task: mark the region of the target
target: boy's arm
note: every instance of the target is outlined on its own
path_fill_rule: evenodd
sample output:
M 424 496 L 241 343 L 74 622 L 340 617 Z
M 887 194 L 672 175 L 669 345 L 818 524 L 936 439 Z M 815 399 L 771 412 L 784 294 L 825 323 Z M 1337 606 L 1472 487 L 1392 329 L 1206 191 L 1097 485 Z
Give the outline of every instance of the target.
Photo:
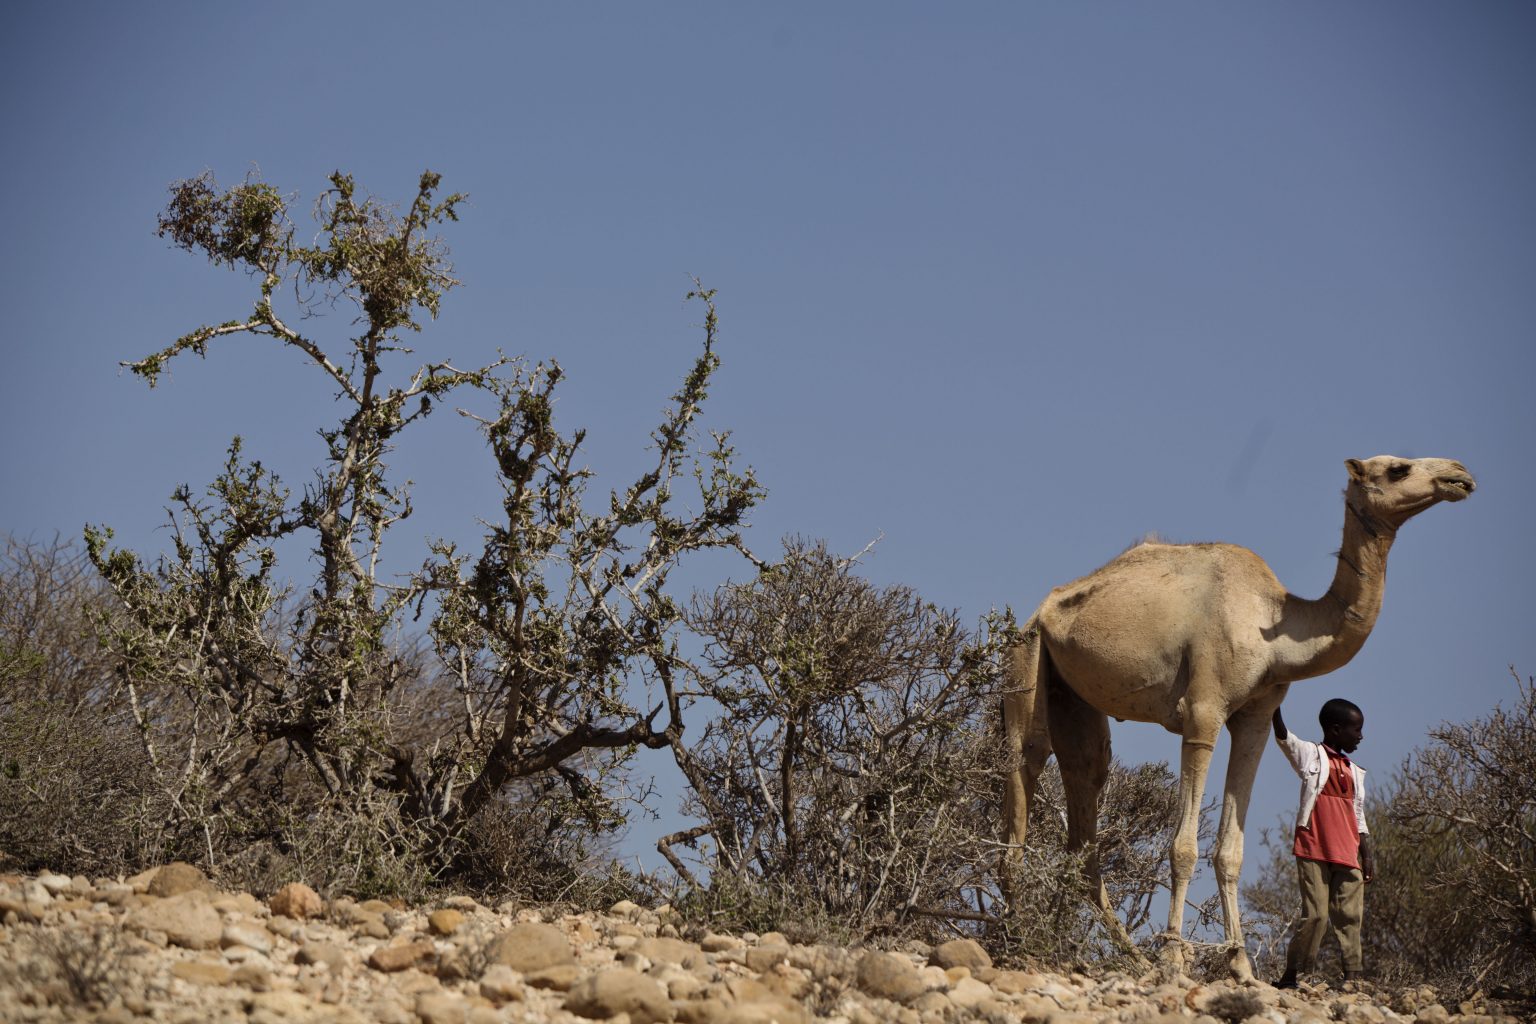
M 1370 848 L 1368 834 L 1362 832 L 1359 836 L 1359 858 L 1364 881 L 1368 883 L 1372 881 L 1375 875 L 1373 855 Z
M 1272 721 L 1275 737 L 1278 745 L 1295 771 L 1300 775 L 1303 771 L 1300 761 L 1302 743 L 1290 733 L 1285 724 L 1278 705 L 1272 716 Z

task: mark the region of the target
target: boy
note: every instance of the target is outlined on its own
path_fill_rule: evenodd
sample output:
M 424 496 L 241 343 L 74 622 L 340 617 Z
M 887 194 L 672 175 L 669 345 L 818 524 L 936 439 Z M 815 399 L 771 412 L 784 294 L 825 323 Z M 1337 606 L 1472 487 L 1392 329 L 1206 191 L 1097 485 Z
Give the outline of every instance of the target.
M 1275 984 L 1280 988 L 1295 988 L 1298 971 L 1313 971 L 1322 939 L 1330 919 L 1339 938 L 1347 981 L 1363 977 L 1360 934 L 1364 905 L 1364 887 L 1375 875 L 1364 812 L 1364 771 L 1347 757 L 1363 741 L 1363 713 L 1354 703 L 1338 698 L 1325 702 L 1318 716 L 1323 730 L 1323 743 L 1306 742 L 1288 731 L 1278 707 L 1272 718 L 1276 741 L 1301 779 L 1300 806 L 1293 845 L 1302 900 L 1302 915 L 1288 949 L 1285 973 Z

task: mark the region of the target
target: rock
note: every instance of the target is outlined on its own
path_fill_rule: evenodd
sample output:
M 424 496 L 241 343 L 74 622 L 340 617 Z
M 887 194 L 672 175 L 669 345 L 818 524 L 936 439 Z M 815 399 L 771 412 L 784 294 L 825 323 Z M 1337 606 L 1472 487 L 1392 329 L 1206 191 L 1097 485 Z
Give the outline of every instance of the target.
M 613 916 L 628 920 L 634 920 L 641 915 L 642 909 L 636 904 L 628 900 L 621 900 L 611 906 L 608 913 Z
M 703 998 L 674 1004 L 676 1019 L 681 1024 L 720 1024 L 729 1012 L 733 1012 L 735 1008 L 716 998 Z
M 972 971 L 992 967 L 992 960 L 985 950 L 973 939 L 957 939 L 944 943 L 934 949 L 930 961 L 943 968 L 964 967 Z
M 1039 991 L 1045 986 L 1045 979 L 1035 972 L 1006 970 L 1000 972 L 991 982 L 993 988 L 1000 993 L 1009 994 L 1018 994 Z
M 432 912 L 428 915 L 428 929 L 432 934 L 440 936 L 450 936 L 461 927 L 464 921 L 464 913 L 454 909 L 440 909 Z
M 436 958 L 436 948 L 433 943 L 425 940 L 390 946 L 381 946 L 375 949 L 368 959 L 368 965 L 378 971 L 392 973 L 427 964 Z
M 954 1006 L 944 994 L 937 991 L 927 991 L 917 997 L 910 1002 L 911 1009 L 926 1017 L 935 1016 L 943 1018 Z
M 376 939 L 387 939 L 393 934 L 381 915 L 361 911 L 356 927 L 357 934 Z
M 808 1024 L 815 1019 L 802 1007 L 796 1004 L 755 1002 L 740 1004 L 725 1008 L 717 1015 L 707 1019 L 710 1024 Z
M 966 977 L 950 987 L 946 994 L 950 1002 L 963 1009 L 974 1009 L 986 1002 L 998 998 L 991 987 L 973 978 Z
M 155 872 L 147 887 L 147 893 L 152 896 L 167 897 L 193 891 L 206 891 L 212 887 L 203 872 L 193 865 L 183 862 L 173 862 L 162 867 Z
M 545 968 L 525 974 L 524 979 L 528 986 L 537 989 L 565 992 L 570 990 L 581 975 L 581 970 L 576 964 L 565 964 Z
M 573 963 L 575 959 L 569 941 L 561 930 L 553 926 L 536 922 L 521 922 L 497 936 L 487 947 L 487 955 L 490 962 L 504 964 L 516 971 L 526 974 L 545 968 Z
M 247 922 L 235 921 L 225 925 L 220 938 L 220 946 L 224 948 L 243 946 L 264 954 L 270 952 L 272 948 L 271 933 L 264 928 Z
M 70 877 L 52 873 L 44 873 L 37 877 L 36 882 L 46 890 L 51 896 L 72 893 L 74 889 L 74 882 Z
M 704 952 L 710 953 L 743 948 L 744 942 L 738 937 L 727 935 L 720 935 L 711 933 L 705 935 L 699 945 Z
M 637 953 L 655 963 L 675 964 L 691 968 L 699 967 L 707 964 L 707 958 L 700 947 L 680 939 L 653 937 L 638 940 L 634 948 Z
M 153 900 L 131 911 L 128 916 L 128 923 L 143 934 L 158 932 L 164 934 L 170 943 L 190 949 L 211 949 L 217 947 L 223 932 L 223 925 L 220 917 L 201 890 L 192 890 L 162 899 Z
M 417 996 L 415 1009 L 418 1019 L 424 1024 L 467 1024 L 471 1005 L 459 996 L 446 993 L 423 992 Z
M 273 894 L 268 903 L 269 908 L 273 914 L 300 920 L 318 917 L 324 912 L 324 905 L 318 894 L 311 888 L 303 883 L 292 882 L 283 886 Z
M 760 973 L 769 971 L 789 958 L 790 951 L 787 945 L 772 944 L 774 945 L 761 945 L 745 950 L 745 957 L 746 965 L 751 969 Z
M 240 893 L 211 895 L 212 906 L 224 913 L 240 915 L 253 918 L 265 918 L 268 913 L 268 906 L 245 891 Z
M 564 1003 L 565 1009 L 579 1016 L 605 1021 L 621 1013 L 626 1013 L 634 1024 L 671 1021 L 675 1015 L 671 1003 L 661 985 L 653 979 L 626 968 L 616 968 L 584 977 L 573 986 Z
M 271 989 L 272 976 L 268 968 L 263 964 L 252 962 L 248 962 L 240 965 L 233 970 L 232 983 L 244 986 L 256 992 L 263 992 Z
M 525 995 L 524 988 L 514 971 L 504 964 L 493 964 L 486 970 L 479 983 L 479 991 L 482 996 L 497 1003 L 503 1003 L 523 1000 Z
M 227 965 L 201 961 L 186 961 L 173 964 L 171 970 L 172 976 L 197 985 L 214 986 L 224 986 L 232 980 L 233 972 Z
M 920 996 L 925 990 L 917 969 L 905 958 L 890 953 L 870 951 L 864 954 L 859 960 L 856 972 L 856 984 L 859 989 L 869 995 L 902 1003 L 906 1003 Z
M 294 958 L 296 963 L 303 965 L 325 964 L 333 974 L 341 972 L 348 963 L 349 957 L 346 948 L 336 943 L 324 942 L 307 942 L 300 948 Z
M 44 905 L 10 897 L 0 897 L 0 920 L 6 920 L 14 915 L 16 921 L 24 923 L 37 923 L 45 913 L 47 909 Z
M 275 991 L 255 994 L 249 1002 L 249 1020 L 253 1022 L 264 1021 L 278 1022 L 298 1020 L 308 1020 L 315 1007 L 313 1001 L 301 993 L 286 991 Z

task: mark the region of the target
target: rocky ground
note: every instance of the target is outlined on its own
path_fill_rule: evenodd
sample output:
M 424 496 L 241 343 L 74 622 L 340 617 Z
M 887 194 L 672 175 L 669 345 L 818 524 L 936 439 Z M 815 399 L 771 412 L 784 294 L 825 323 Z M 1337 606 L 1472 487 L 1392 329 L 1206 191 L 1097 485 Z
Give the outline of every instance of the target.
M 1304 986 L 1300 991 L 1112 974 L 1094 977 L 996 969 L 980 947 L 968 940 L 893 952 L 792 944 L 779 934 L 683 936 L 666 908 L 644 909 L 624 901 L 605 913 L 560 915 L 507 905 L 491 909 L 461 896 L 423 908 L 402 908 L 378 901 L 322 900 L 304 885 L 287 885 L 268 900 L 215 890 L 196 868 L 175 863 L 126 880 L 0 875 L 0 1022 L 177 1022 L 452 1024 L 606 1021 L 756 1024 L 834 1021 L 850 1024 L 956 1022 L 1047 1024 L 1219 1022 L 1513 1022 L 1472 1004 L 1447 1007 L 1428 988 L 1392 995 Z

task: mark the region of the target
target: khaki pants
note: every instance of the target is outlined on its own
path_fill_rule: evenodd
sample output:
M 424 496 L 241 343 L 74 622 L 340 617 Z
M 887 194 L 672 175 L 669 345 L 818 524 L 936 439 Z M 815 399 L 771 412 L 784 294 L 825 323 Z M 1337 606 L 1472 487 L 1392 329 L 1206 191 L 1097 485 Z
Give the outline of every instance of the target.
M 1315 971 L 1317 956 L 1329 922 L 1338 936 L 1345 971 L 1362 971 L 1361 930 L 1364 907 L 1364 880 L 1361 870 L 1297 857 L 1298 880 L 1302 899 L 1302 915 L 1287 951 L 1287 973 Z

